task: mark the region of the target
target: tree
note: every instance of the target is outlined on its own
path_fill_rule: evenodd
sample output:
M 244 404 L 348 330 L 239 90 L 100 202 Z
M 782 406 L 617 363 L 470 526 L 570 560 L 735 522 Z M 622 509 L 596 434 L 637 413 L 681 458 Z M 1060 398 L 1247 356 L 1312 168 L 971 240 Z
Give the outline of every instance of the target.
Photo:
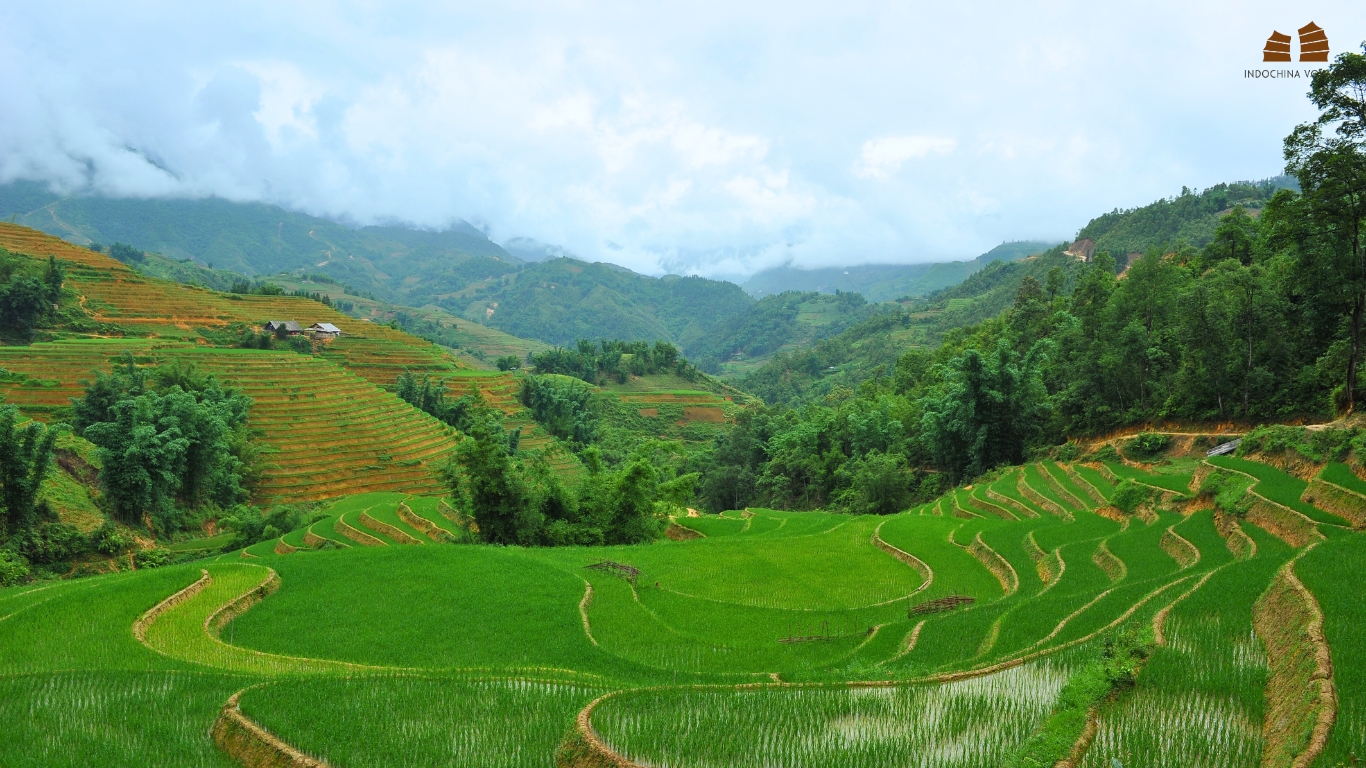
M 117 242 L 109 247 L 109 255 L 119 261 L 126 263 L 141 263 L 145 258 L 144 252 L 124 243 Z
M 21 427 L 17 426 L 17 409 L 13 406 L 2 406 L 0 410 L 0 532 L 16 533 L 30 529 L 40 520 L 38 494 L 43 480 L 51 467 L 56 438 L 63 424 L 46 427 L 34 420 Z
M 1253 246 L 1257 236 L 1256 220 L 1249 216 L 1242 205 L 1236 205 L 1229 213 L 1220 220 L 1213 239 L 1205 249 L 1206 259 L 1211 262 L 1226 259 L 1234 259 L 1245 265 L 1250 264 L 1253 257 Z
M 900 455 L 875 452 L 846 465 L 846 472 L 852 468 L 850 486 L 845 492 L 842 499 L 844 506 L 853 512 L 884 515 L 898 513 L 907 507 L 910 497 L 910 479 Z
M 598 415 L 593 404 L 593 391 L 591 386 L 579 380 L 564 376 L 549 375 L 525 376 L 522 381 L 521 401 L 530 411 L 534 419 L 551 434 L 564 440 L 583 445 L 590 444 L 598 433 Z
M 161 519 L 170 518 L 186 467 L 186 458 L 190 445 L 173 413 L 179 397 L 167 402 L 155 393 L 145 393 L 139 396 L 120 400 L 112 407 L 111 420 L 92 424 L 85 429 L 84 436 L 98 447 L 97 455 L 102 461 L 101 484 L 117 518 L 131 525 L 141 524 L 145 513 Z
M 1006 339 L 1000 339 L 991 357 L 971 348 L 939 368 L 943 383 L 938 394 L 926 398 L 922 424 L 937 464 L 958 477 L 974 477 L 995 466 L 1022 462 L 1027 442 L 1038 432 L 1046 394 L 1040 376 L 1040 367 L 1045 359 L 1045 343 L 1038 344 L 1023 357 L 1013 350 Z
M 1285 140 L 1287 171 L 1299 179 L 1312 231 L 1320 246 L 1301 250 L 1308 261 L 1306 273 L 1320 273 L 1340 285 L 1343 310 L 1349 321 L 1350 347 L 1344 394 L 1346 411 L 1354 410 L 1362 348 L 1363 317 L 1366 313 L 1366 244 L 1363 240 L 1363 226 L 1366 221 L 1366 55 L 1349 52 L 1341 54 L 1329 67 L 1313 72 L 1310 99 L 1321 112 L 1314 122 L 1299 125 Z
M 55 256 L 50 255 L 47 267 L 44 276 L 44 282 L 47 289 L 47 300 L 54 305 L 59 302 L 62 288 L 65 278 L 65 271 L 56 261 Z
M 1265 306 L 1271 302 L 1263 268 L 1256 264 L 1245 266 L 1235 261 L 1229 260 L 1220 263 L 1214 271 L 1211 282 L 1222 296 L 1229 318 L 1228 326 L 1236 331 L 1241 340 L 1242 381 L 1243 418 L 1248 418 L 1251 410 L 1250 399 L 1255 370 L 1254 343 L 1263 334 L 1269 330 L 1268 325 L 1275 321 L 1265 311 Z
M 453 400 L 447 400 L 448 387 L 446 381 L 432 378 L 426 373 L 418 375 L 405 371 L 398 376 L 396 394 L 402 399 L 420 410 L 461 431 L 468 431 L 477 411 L 487 410 L 488 406 L 484 405 L 480 396 L 464 395 Z
M 191 366 L 169 365 L 153 370 L 150 379 L 127 352 L 122 363 L 109 374 L 99 373 L 87 387 L 86 397 L 73 402 L 73 410 L 82 435 L 96 445 L 104 467 L 99 478 L 116 517 L 130 524 L 140 524 L 146 515 L 163 530 L 176 530 L 184 524 L 176 509 L 197 509 L 208 503 L 226 507 L 245 501 L 256 472 L 256 452 L 246 428 L 251 401 L 238 390 L 220 384 Z
M 49 310 L 48 288 L 40 280 L 30 277 L 15 277 L 7 283 L 0 286 L 0 329 L 19 335 L 26 335 L 40 323 Z
M 468 499 L 471 514 L 479 529 L 480 536 L 488 543 L 529 545 L 537 542 L 544 520 L 534 505 L 530 489 L 521 473 L 509 457 L 506 440 L 501 424 L 495 419 L 486 414 L 475 420 L 470 429 L 468 438 L 460 443 L 454 456 L 461 472 L 450 475 L 454 491 Z
M 83 435 L 86 428 L 95 423 L 111 421 L 113 417 L 113 407 L 118 401 L 143 394 L 146 388 L 145 371 L 138 367 L 130 351 L 125 351 L 119 364 L 109 373 L 96 370 L 94 382 L 85 382 L 86 390 L 83 398 L 72 400 L 75 433 Z
M 654 515 L 654 503 L 658 496 L 658 472 L 648 461 L 638 460 L 629 465 L 617 475 L 611 504 L 598 511 L 595 517 L 603 522 L 607 544 L 635 544 L 654 540 L 662 527 L 662 521 Z

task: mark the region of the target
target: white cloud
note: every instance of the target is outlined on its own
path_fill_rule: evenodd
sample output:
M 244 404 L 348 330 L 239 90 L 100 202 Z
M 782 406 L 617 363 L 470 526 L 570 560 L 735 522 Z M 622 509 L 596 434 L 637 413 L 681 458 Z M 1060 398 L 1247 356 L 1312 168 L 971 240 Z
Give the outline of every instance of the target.
M 457 217 L 481 224 L 498 241 L 521 235 L 641 270 L 737 274 L 788 260 L 808 265 L 971 257 L 1006 239 L 1068 236 L 1097 213 L 1145 203 L 1180 189 L 1279 173 L 1281 136 L 1313 114 L 1299 83 L 1242 80 L 1241 68 L 1257 65 L 1268 30 L 1305 23 L 1269 0 L 1248 0 L 1235 18 L 1189 2 L 1127 7 L 1068 0 L 1036 8 L 1001 2 L 987 7 L 922 2 L 767 5 L 745 2 L 706 6 L 588 3 L 452 4 L 295 4 L 249 0 L 227 6 L 134 0 L 114 5 L 86 0 L 0 5 L 0 182 L 22 177 L 52 181 L 64 189 L 147 196 L 216 194 L 238 200 L 262 200 L 359 223 L 396 220 L 441 228 Z M 1366 25 L 1354 3 L 1328 0 L 1314 11 L 1338 52 L 1366 36 Z
M 887 179 L 896 173 L 907 160 L 923 158 L 931 154 L 946 154 L 952 152 L 957 146 L 956 139 L 919 135 L 885 137 L 869 140 L 863 144 L 860 160 L 855 167 L 855 174 L 862 178 Z

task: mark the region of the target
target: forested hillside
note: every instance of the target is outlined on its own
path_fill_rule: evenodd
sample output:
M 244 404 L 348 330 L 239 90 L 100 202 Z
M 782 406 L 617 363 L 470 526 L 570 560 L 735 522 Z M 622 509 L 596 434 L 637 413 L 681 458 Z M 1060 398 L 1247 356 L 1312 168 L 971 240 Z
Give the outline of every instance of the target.
M 459 294 L 437 298 L 435 304 L 514 335 L 562 345 L 570 344 L 579 338 L 625 338 L 670 340 L 687 348 L 710 334 L 717 324 L 745 311 L 755 302 L 734 284 L 695 277 L 666 276 L 662 278 L 647 277 L 614 265 L 561 258 L 526 267 L 499 280 L 477 284 Z
M 932 347 L 956 329 L 985 322 L 1011 307 L 1024 280 L 1030 277 L 1051 297 L 1071 290 L 1084 266 L 1079 248 L 1061 244 L 1027 259 L 992 261 L 959 282 L 920 299 L 898 301 L 898 321 L 881 318 L 850 327 L 837 336 L 779 354 L 737 379 L 737 385 L 771 403 L 796 403 L 819 398 L 838 387 L 854 387 L 874 374 L 879 366 L 889 372 L 900 350 L 909 344 Z M 1128 211 L 1117 211 L 1095 218 L 1078 232 L 1078 244 L 1090 237 L 1098 252 L 1109 252 L 1114 271 L 1122 271 L 1130 259 L 1152 250 L 1164 252 L 1204 248 L 1218 237 L 1219 224 L 1235 205 L 1247 205 L 1245 219 L 1255 220 L 1276 190 L 1295 185 L 1293 178 L 1283 177 L 1269 180 L 1216 185 L 1197 194 L 1185 189 L 1181 195 Z M 1105 244 L 1131 250 L 1107 251 Z
M 923 300 L 877 305 L 879 312 L 831 337 L 815 339 L 814 343 L 778 352 L 760 366 L 744 372 L 736 381 L 738 386 L 772 404 L 794 405 L 819 400 L 838 388 L 854 388 L 880 371 L 888 375 L 906 348 L 934 346 L 951 330 L 992 318 L 1013 303 L 1016 289 L 1027 276 L 1049 286 L 1054 293 L 1062 291 L 1082 264 L 1064 253 L 1061 246 L 1041 255 L 1017 262 L 995 262 L 958 285 Z
M 761 297 L 789 291 L 850 292 L 860 293 L 871 302 L 884 302 L 906 297 L 918 297 L 958 283 L 994 261 L 1012 261 L 1047 250 L 1056 243 L 1036 241 L 1005 242 L 972 260 L 907 264 L 873 264 L 813 269 L 803 269 L 786 266 L 769 269 L 751 276 L 742 286 L 751 295 Z
M 1285 141 L 1285 159 L 1302 192 L 1281 181 L 1221 186 L 1094 219 L 1079 233 L 1091 241 L 1010 264 L 997 264 L 899 314 L 876 318 L 801 354 L 780 355 L 741 383 L 770 401 L 802 407 L 753 410 L 717 447 L 713 466 L 703 474 L 702 492 L 711 507 L 759 503 L 792 506 L 900 507 L 912 498 L 936 495 L 946 480 L 969 479 L 1084 435 L 1161 422 L 1262 422 L 1295 419 L 1322 420 L 1354 412 L 1363 391 L 1359 382 L 1366 289 L 1366 246 L 1360 236 L 1366 162 L 1361 143 L 1366 123 L 1350 69 L 1361 59 L 1347 57 L 1330 76 L 1315 76 L 1312 98 L 1323 112 L 1320 121 L 1298 126 Z M 918 326 L 942 340 L 906 350 L 889 366 L 898 335 Z M 1339 455 L 1358 433 L 1348 430 L 1323 445 L 1302 447 L 1306 455 Z M 1092 244 L 1122 246 L 1123 266 L 1104 248 L 1082 263 Z M 1160 450 L 1166 439 L 1158 435 L 1136 447 L 1139 452 Z M 935 472 L 907 476 L 907 467 L 931 467 Z M 1288 435 L 1267 437 L 1282 451 Z
M 155 251 L 174 259 L 192 259 L 206 266 L 230 269 L 253 277 L 303 269 L 324 273 L 362 289 L 392 296 L 403 294 L 405 279 L 418 275 L 423 295 L 458 290 L 470 281 L 514 271 L 520 262 L 463 221 L 440 233 L 393 227 L 354 227 L 260 203 L 238 203 L 216 198 L 188 199 L 145 199 L 86 196 L 60 197 L 33 183 L 16 182 L 0 187 L 0 215 L 81 245 L 127 243 L 142 251 Z
M 1180 195 L 1130 210 L 1116 210 L 1093 219 L 1077 235 L 1077 240 L 1092 239 L 1097 250 L 1109 251 L 1121 267 L 1127 264 L 1127 254 L 1141 254 L 1154 247 L 1172 247 L 1182 244 L 1203 247 L 1214 238 L 1220 217 L 1238 204 L 1255 215 L 1279 188 L 1299 189 L 1294 177 L 1282 176 L 1257 182 L 1238 182 L 1216 185 L 1197 193 L 1183 187 Z
M 398 227 L 352 227 L 262 203 L 237 203 L 215 198 L 190 200 L 118 199 L 88 196 L 60 197 L 29 181 L 0 186 L 0 215 L 82 245 L 127 243 L 135 252 L 155 254 L 150 262 L 137 264 L 154 275 L 228 289 L 226 270 L 257 279 L 321 277 L 348 286 L 354 293 L 412 307 L 435 305 L 453 314 L 518 336 L 554 344 L 569 344 L 579 337 L 664 339 L 687 346 L 708 335 L 714 325 L 752 306 L 755 301 L 731 283 L 695 278 L 652 278 L 613 265 L 562 258 L 528 265 L 462 221 L 442 233 Z

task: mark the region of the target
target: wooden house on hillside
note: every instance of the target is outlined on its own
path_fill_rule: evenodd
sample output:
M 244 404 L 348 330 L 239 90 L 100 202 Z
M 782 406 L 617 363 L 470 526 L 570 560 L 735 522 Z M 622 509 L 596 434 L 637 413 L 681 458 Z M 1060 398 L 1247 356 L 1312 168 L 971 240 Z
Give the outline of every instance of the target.
M 295 336 L 302 335 L 304 331 L 301 324 L 295 321 L 275 320 L 271 320 L 265 324 L 264 329 L 279 336 Z
M 338 327 L 330 323 L 316 323 L 309 327 L 308 331 L 315 338 L 322 338 L 327 339 L 340 337 L 343 333 Z

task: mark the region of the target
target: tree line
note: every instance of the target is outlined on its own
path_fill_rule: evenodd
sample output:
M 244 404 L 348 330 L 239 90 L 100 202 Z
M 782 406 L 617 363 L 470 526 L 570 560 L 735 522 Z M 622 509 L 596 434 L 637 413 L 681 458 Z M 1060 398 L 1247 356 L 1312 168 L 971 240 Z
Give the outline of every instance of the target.
M 1350 52 L 1314 75 L 1310 98 L 1320 110 L 1319 120 L 1297 127 L 1284 142 L 1285 160 L 1300 189 L 1280 188 L 1257 209 L 1234 204 L 1221 214 L 1203 248 L 1176 241 L 1133 258 L 1101 251 L 1080 267 L 1052 267 L 1045 281 L 1029 276 L 1019 283 L 1012 305 L 991 319 L 949 331 L 936 349 L 911 349 L 855 387 L 836 387 L 822 399 L 799 407 L 754 408 L 715 444 L 698 490 L 703 502 L 714 510 L 757 504 L 803 508 L 832 507 L 875 512 L 895 511 L 998 466 L 1019 463 L 1033 452 L 1063 443 L 1068 437 L 1159 421 L 1263 421 L 1304 417 L 1320 419 L 1352 412 L 1363 393 L 1359 378 L 1366 318 L 1366 128 L 1366 57 Z
M 619 339 L 603 339 L 596 342 L 580 338 L 572 348 L 555 348 L 529 356 L 528 360 L 539 374 L 560 374 L 574 377 L 594 385 L 601 385 L 613 380 L 624 384 L 632 375 L 637 376 L 672 373 L 691 381 L 698 377 L 697 369 L 683 357 L 677 347 L 666 341 L 656 341 L 653 345 L 645 341 L 626 341 Z

